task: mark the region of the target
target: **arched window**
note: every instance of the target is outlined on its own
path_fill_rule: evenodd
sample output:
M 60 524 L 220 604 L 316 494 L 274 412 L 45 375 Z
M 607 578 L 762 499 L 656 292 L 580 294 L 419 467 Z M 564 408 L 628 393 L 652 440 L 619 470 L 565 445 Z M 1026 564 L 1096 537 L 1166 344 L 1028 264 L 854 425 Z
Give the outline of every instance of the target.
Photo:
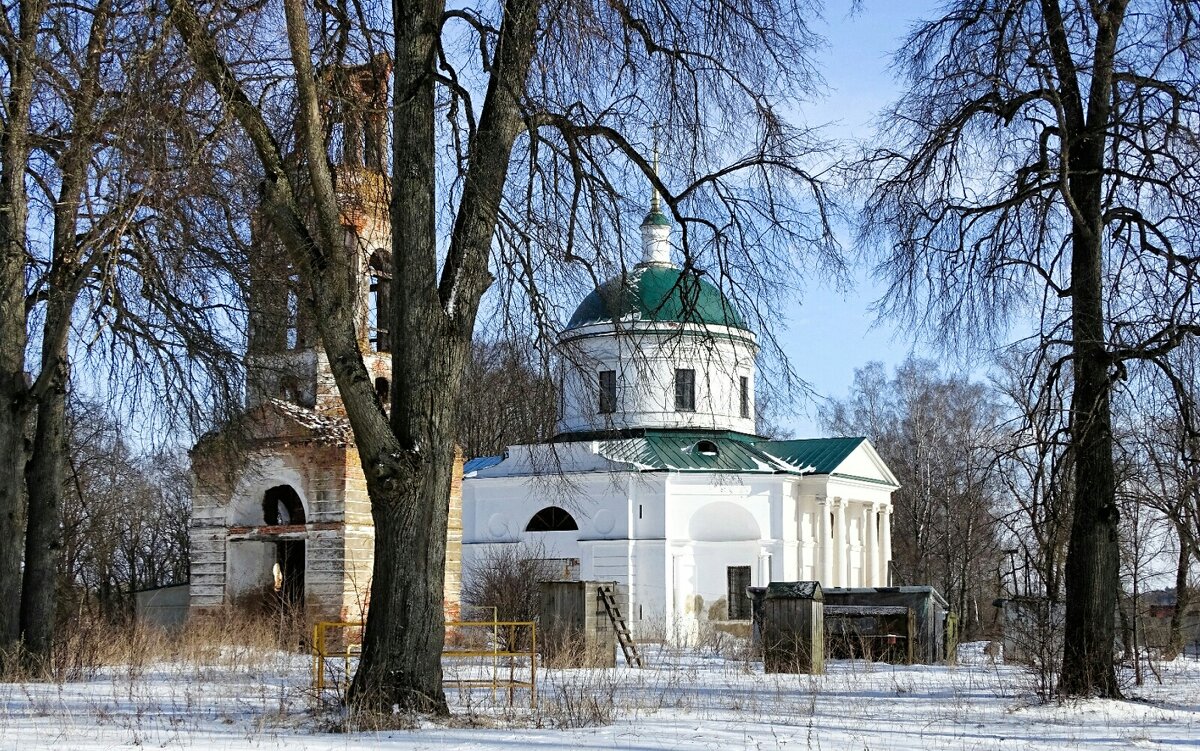
M 369 262 L 370 285 L 369 292 L 369 317 L 370 341 L 376 352 L 389 352 L 391 344 L 389 326 L 391 312 L 390 299 L 390 285 L 392 265 L 390 252 L 378 248 L 371 256 Z
M 264 525 L 293 525 L 305 523 L 305 514 L 302 502 L 294 489 L 286 484 L 268 489 L 263 495 L 263 509 Z
M 562 508 L 554 506 L 550 506 L 541 510 L 531 518 L 525 529 L 526 532 L 548 532 L 577 530 L 578 526 L 574 518 Z
M 387 409 L 390 403 L 390 384 L 388 378 L 380 376 L 376 378 L 374 382 L 376 394 L 384 408 Z

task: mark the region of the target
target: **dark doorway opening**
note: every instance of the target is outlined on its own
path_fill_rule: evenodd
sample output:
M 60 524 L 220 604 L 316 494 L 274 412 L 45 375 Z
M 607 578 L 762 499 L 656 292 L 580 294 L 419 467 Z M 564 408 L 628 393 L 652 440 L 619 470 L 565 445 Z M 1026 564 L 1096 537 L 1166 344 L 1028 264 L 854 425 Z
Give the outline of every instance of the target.
M 284 540 L 276 543 L 276 560 L 278 574 L 277 585 L 278 595 L 283 606 L 288 609 L 303 608 L 305 596 L 305 540 Z

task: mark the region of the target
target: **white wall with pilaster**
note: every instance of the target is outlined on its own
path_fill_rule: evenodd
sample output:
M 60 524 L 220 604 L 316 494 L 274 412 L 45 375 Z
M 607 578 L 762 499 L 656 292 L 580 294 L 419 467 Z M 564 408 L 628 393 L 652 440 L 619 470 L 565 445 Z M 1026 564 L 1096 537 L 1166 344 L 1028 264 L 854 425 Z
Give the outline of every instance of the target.
M 629 621 L 636 635 L 686 639 L 695 636 L 706 623 L 726 621 L 729 604 L 728 568 L 734 566 L 749 566 L 752 586 L 777 581 L 819 579 L 824 586 L 886 585 L 886 562 L 890 557 L 888 515 L 893 485 L 869 478 L 817 475 L 630 470 L 630 465 L 605 459 L 600 442 L 580 441 L 543 446 L 511 446 L 506 461 L 464 479 L 463 547 L 464 577 L 483 561 L 490 546 L 542 542 L 547 558 L 579 558 L 581 578 L 619 581 L 630 588 Z M 526 525 L 538 511 L 553 504 L 571 513 L 580 529 L 568 532 L 525 532 Z
M 558 426 L 559 433 L 583 432 L 627 428 L 679 428 L 733 431 L 752 434 L 755 430 L 754 409 L 754 359 L 757 349 L 752 333 L 731 327 L 632 321 L 619 330 L 611 323 L 594 324 L 573 331 L 559 346 L 564 360 L 562 401 Z M 676 411 L 674 378 L 677 367 L 695 370 L 695 411 Z M 599 413 L 599 372 L 605 370 L 616 371 L 616 412 Z M 749 417 L 740 416 L 740 377 L 749 378 Z

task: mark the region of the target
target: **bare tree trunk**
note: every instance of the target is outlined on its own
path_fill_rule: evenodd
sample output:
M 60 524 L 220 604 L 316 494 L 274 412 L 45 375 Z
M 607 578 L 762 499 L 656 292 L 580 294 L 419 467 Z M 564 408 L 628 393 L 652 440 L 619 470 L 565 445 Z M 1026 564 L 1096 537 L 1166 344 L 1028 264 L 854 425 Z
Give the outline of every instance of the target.
M 62 551 L 62 497 L 65 477 L 66 435 L 66 388 L 68 376 L 67 346 L 72 314 L 81 284 L 80 258 L 83 251 L 77 233 L 80 204 L 87 184 L 89 160 L 95 138 L 95 106 L 101 92 L 100 73 L 113 7 L 111 0 L 101 0 L 93 11 L 83 71 L 79 86 L 69 98 L 73 115 L 69 144 L 59 162 L 61 182 L 54 210 L 51 266 L 41 344 L 41 371 L 29 394 L 38 410 L 32 452 L 25 470 L 28 504 L 23 583 L 20 601 L 20 632 L 31 668 L 46 667 L 52 646 L 56 622 L 57 581 Z
M 1072 337 L 1074 387 L 1069 428 L 1075 459 L 1074 513 L 1065 575 L 1066 597 L 1063 667 L 1060 688 L 1068 695 L 1120 696 L 1114 665 L 1114 623 L 1119 585 L 1118 510 L 1112 444 L 1111 383 L 1104 310 L 1102 202 L 1105 136 L 1110 114 L 1114 51 L 1125 3 L 1113 2 L 1099 27 L 1087 100 L 1080 95 L 1080 68 L 1072 58 L 1063 21 L 1056 2 L 1043 0 L 1042 4 L 1055 61 L 1059 71 L 1067 121 L 1074 136 L 1062 144 L 1067 170 L 1062 188 L 1073 218 L 1071 269 Z
M 1187 610 L 1191 603 L 1191 592 L 1189 586 L 1190 566 L 1192 552 L 1188 543 L 1188 533 L 1185 527 L 1177 526 L 1177 534 L 1179 538 L 1179 551 L 1177 562 L 1175 585 L 1176 604 L 1170 619 L 1168 646 L 1167 652 L 1164 656 L 1166 660 L 1172 660 L 1184 650 L 1183 620 Z
M 391 218 L 393 230 L 393 353 L 392 432 L 408 456 L 405 475 L 394 479 L 392 493 L 385 486 L 371 490 L 376 539 L 372 593 L 361 663 L 350 696 L 359 707 L 381 709 L 397 705 L 427 711 L 446 712 L 439 661 L 444 638 L 443 591 L 446 524 L 457 424 L 457 396 L 468 359 L 477 303 L 491 281 L 486 262 L 495 228 L 513 142 L 523 127 L 514 94 L 521 91 L 530 63 L 538 3 L 534 0 L 510 0 L 506 5 L 496 57 L 496 73 L 488 89 L 447 260 L 437 288 L 428 283 L 437 278 L 434 191 L 434 81 L 429 67 L 435 39 L 430 21 L 442 13 L 439 0 L 396 5 L 395 91 L 408 93 L 398 100 L 395 113 Z
M 446 322 L 432 280 L 437 278 L 434 193 L 434 82 L 429 66 L 435 41 L 434 26 L 427 21 L 440 15 L 442 5 L 436 0 L 418 0 L 395 5 L 395 118 L 393 148 L 394 167 L 391 212 L 394 251 L 392 323 L 393 353 L 392 430 L 407 459 L 401 475 L 370 486 L 376 539 L 371 597 L 361 663 L 350 696 L 357 707 L 383 710 L 393 705 L 439 713 L 448 711 L 442 687 L 440 657 L 444 639 L 443 618 L 444 536 L 430 532 L 445 529 L 452 462 L 453 402 L 463 365 L 462 344 L 447 339 Z
M 19 639 L 19 615 L 12 605 L 20 601 L 22 545 L 25 507 L 24 476 L 26 430 L 29 415 L 24 354 L 27 340 L 25 290 L 26 242 L 28 203 L 25 182 L 30 150 L 29 132 L 36 40 L 44 9 L 44 0 L 26 0 L 20 4 L 18 36 L 6 50 L 9 79 L 4 122 L 0 134 L 0 463 L 0 569 L 0 645 L 0 657 L 14 649 Z
M 4 366 L 0 388 L 0 494 L 0 540 L 5 541 L 0 547 L 0 602 L 9 604 L 0 608 L 0 669 L 5 656 L 15 651 L 20 635 L 18 608 L 11 606 L 20 601 L 22 543 L 25 524 L 24 464 L 27 453 L 25 431 L 28 416 L 23 378 L 22 360 L 16 357 L 7 337 L 14 327 L 0 323 L 0 339 L 6 343 L 0 347 L 0 359 Z M 10 318 L 8 304 L 0 301 L 0 318 Z M 23 300 L 19 305 L 23 312 Z
M 56 622 L 57 582 L 62 553 L 62 497 L 65 477 L 64 462 L 66 447 L 66 357 L 59 359 L 47 389 L 38 401 L 33 451 L 25 472 L 29 498 L 25 551 L 25 562 L 20 607 L 20 621 L 23 644 L 30 668 L 45 669 L 52 648 Z
M 1066 594 L 1065 644 L 1062 688 L 1068 695 L 1098 694 L 1113 697 L 1120 696 L 1113 663 L 1114 617 L 1119 586 L 1118 508 L 1116 503 L 1111 426 L 1109 360 L 1105 352 L 1101 270 L 1100 224 L 1098 220 L 1089 228 L 1077 228 L 1074 241 L 1073 273 L 1074 390 L 1071 417 L 1072 446 L 1075 450 L 1074 514 L 1065 574 Z M 1095 191 L 1098 208 L 1099 179 L 1088 190 Z
M 1119 580 L 1118 508 L 1116 502 L 1111 427 L 1109 361 L 1104 348 L 1105 339 L 1102 296 L 1100 226 L 1097 216 L 1094 225 L 1076 228 L 1072 266 L 1074 359 L 1074 389 L 1070 427 L 1075 458 L 1074 514 L 1065 573 L 1066 596 L 1065 643 L 1061 689 L 1069 695 L 1089 695 L 1120 696 L 1113 663 L 1114 623 Z M 1094 177 L 1087 193 L 1094 195 L 1098 209 L 1100 181 Z

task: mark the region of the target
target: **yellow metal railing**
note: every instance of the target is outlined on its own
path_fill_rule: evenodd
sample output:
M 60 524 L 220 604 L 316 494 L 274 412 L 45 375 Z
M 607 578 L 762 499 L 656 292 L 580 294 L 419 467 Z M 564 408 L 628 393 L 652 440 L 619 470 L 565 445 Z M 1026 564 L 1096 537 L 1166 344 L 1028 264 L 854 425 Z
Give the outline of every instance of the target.
M 331 650 L 326 636 L 329 629 L 360 629 L 365 625 L 361 622 L 316 622 L 313 627 L 312 652 L 314 657 L 313 668 L 313 688 L 318 695 L 326 689 L 326 661 L 331 658 L 343 660 L 343 670 L 341 676 L 336 679 L 334 687 L 343 693 L 348 689 L 350 672 L 349 665 L 351 658 L 357 656 L 361 650 L 361 640 L 347 640 L 344 635 L 339 649 Z
M 536 707 L 537 637 L 535 622 L 494 620 L 490 621 L 458 621 L 446 623 L 447 628 L 486 628 L 492 630 L 491 649 L 450 649 L 443 651 L 443 658 L 471 658 L 490 657 L 492 661 L 492 670 L 488 679 L 448 679 L 443 683 L 463 687 L 489 687 L 494 699 L 498 689 L 507 689 L 509 705 L 513 703 L 515 689 L 527 689 L 530 693 L 530 708 Z M 529 670 L 529 681 L 517 680 L 517 658 L 528 658 Z M 528 629 L 528 648 L 517 648 L 519 629 Z M 500 679 L 502 658 L 507 658 L 508 679 Z M 500 635 L 505 635 L 502 650 Z
M 470 688 L 490 687 L 493 700 L 498 690 L 507 689 L 509 705 L 513 703 L 515 690 L 522 689 L 530 691 L 530 708 L 536 707 L 537 637 L 535 622 L 501 621 L 495 619 L 488 621 L 452 621 L 444 623 L 447 630 L 472 629 L 490 629 L 490 649 L 445 649 L 441 657 L 452 659 L 491 658 L 491 670 L 488 678 L 464 679 L 445 679 L 444 684 Z M 327 689 L 334 688 L 344 695 L 349 686 L 351 660 L 361 653 L 361 641 L 348 640 L 344 636 L 336 645 L 331 646 L 328 632 L 332 629 L 360 629 L 365 625 L 361 622 L 319 622 L 314 625 L 312 644 L 313 662 L 313 688 L 318 696 Z M 342 660 L 343 668 L 340 676 L 336 676 L 332 686 L 327 683 L 327 662 L 331 660 Z M 517 658 L 528 658 L 529 681 L 519 680 L 517 676 Z M 528 629 L 528 648 L 517 642 L 523 629 Z M 506 659 L 509 676 L 504 680 L 500 676 Z

